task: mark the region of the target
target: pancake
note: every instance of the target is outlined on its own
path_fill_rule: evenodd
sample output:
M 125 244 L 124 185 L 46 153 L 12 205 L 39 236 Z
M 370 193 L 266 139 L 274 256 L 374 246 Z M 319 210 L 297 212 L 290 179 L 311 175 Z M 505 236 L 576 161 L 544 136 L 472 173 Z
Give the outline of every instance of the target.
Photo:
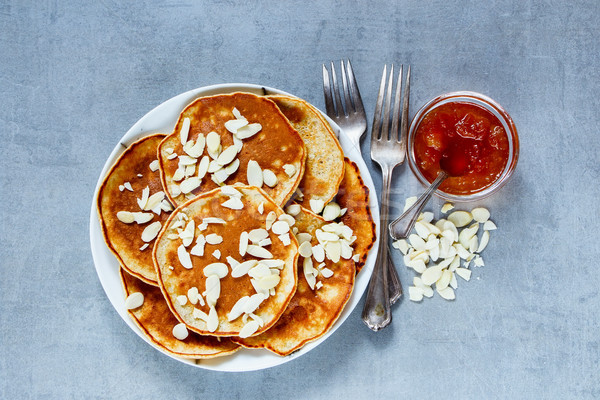
M 141 238 L 143 233 L 148 227 L 147 236 L 152 228 L 156 228 L 167 220 L 169 212 L 172 208 L 165 196 L 161 197 L 160 192 L 164 194 L 158 169 L 152 170 L 150 166 L 157 169 L 156 154 L 158 145 L 164 138 L 165 134 L 156 134 L 142 138 L 129 146 L 117 160 L 106 176 L 98 192 L 97 202 L 100 224 L 106 244 L 110 250 L 117 258 L 122 267 L 131 274 L 147 283 L 157 285 L 156 274 L 152 258 L 152 247 L 155 239 L 145 241 Z M 137 199 L 142 199 L 146 187 L 149 201 L 160 200 L 152 210 L 142 210 Z M 117 215 L 127 214 L 126 219 L 127 223 L 121 221 Z M 131 222 L 134 214 L 141 223 Z
M 298 261 L 298 286 L 295 294 L 284 313 L 274 326 L 264 333 L 257 336 L 246 338 L 232 338 L 232 340 L 248 348 L 265 348 L 281 356 L 289 355 L 309 342 L 313 341 L 324 335 L 333 325 L 340 315 L 349 299 L 354 285 L 355 273 L 354 261 L 350 258 L 334 262 L 326 257 L 323 262 L 325 267 L 312 283 L 309 283 L 305 274 L 305 266 L 310 271 L 311 267 L 305 264 L 304 257 L 300 257 Z M 296 225 L 301 233 L 307 233 L 311 235 L 310 243 L 314 246 L 318 245 L 317 230 L 326 229 L 339 224 L 326 222 L 323 218 L 303 208 L 301 212 L 296 216 Z M 321 263 L 316 260 L 316 253 L 306 259 L 312 261 L 313 268 L 317 269 Z M 324 278 L 326 268 L 334 273 L 330 277 Z M 300 240 L 304 239 L 299 235 Z
M 192 199 L 175 210 L 158 237 L 153 256 L 160 286 L 172 312 L 194 332 L 219 336 L 255 335 L 263 332 L 275 323 L 288 304 L 296 289 L 296 262 L 298 255 L 298 244 L 286 219 L 293 221 L 266 193 L 257 187 L 239 185 L 221 187 Z M 248 243 L 250 239 L 250 244 L 241 251 L 240 243 Z M 230 315 L 237 310 L 241 312 L 236 316 Z M 245 265 L 246 271 L 240 272 Z
M 356 265 L 357 273 L 361 270 L 365 263 L 370 249 L 372 248 L 376 238 L 376 226 L 373 220 L 369 206 L 369 188 L 364 184 L 357 165 L 346 157 L 345 159 L 345 173 L 336 200 L 341 208 L 346 208 L 347 210 L 340 220 L 352 229 L 357 239 L 354 243 L 354 253 L 357 258 Z
M 172 133 L 161 143 L 158 151 L 162 182 L 172 202 L 178 205 L 195 196 L 225 184 L 243 183 L 260 187 L 275 200 L 278 205 L 283 205 L 294 193 L 304 173 L 306 153 L 303 140 L 275 104 L 267 98 L 248 93 L 235 93 L 198 98 L 183 110 Z M 252 177 L 250 182 L 248 175 L 249 164 Z
M 167 305 L 160 289 L 154 286 L 149 285 L 134 277 L 121 269 L 121 277 L 126 296 L 138 292 L 143 293 L 143 304 L 139 307 L 128 311 L 134 321 L 142 331 L 153 343 L 174 355 L 186 358 L 212 358 L 230 354 L 238 350 L 239 346 L 227 338 L 218 338 L 210 336 L 203 336 L 192 332 L 183 340 L 177 339 L 173 334 L 173 327 L 180 323 L 171 312 Z
M 305 208 L 310 209 L 310 199 L 318 199 L 326 203 L 334 198 L 344 174 L 344 155 L 340 144 L 330 126 L 318 110 L 305 101 L 294 97 L 277 95 L 267 97 L 274 101 L 300 135 L 306 147 L 307 155 L 305 172 L 299 186 L 303 196 L 298 202 Z

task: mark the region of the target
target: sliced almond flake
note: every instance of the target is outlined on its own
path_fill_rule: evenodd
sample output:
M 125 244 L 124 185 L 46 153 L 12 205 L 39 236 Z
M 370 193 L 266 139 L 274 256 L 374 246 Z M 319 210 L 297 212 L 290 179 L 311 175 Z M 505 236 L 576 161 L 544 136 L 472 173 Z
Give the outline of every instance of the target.
M 425 242 L 419 235 L 415 234 L 411 234 L 408 239 L 412 247 L 419 251 L 424 250 L 426 249 L 425 244 Z
M 317 281 L 315 285 L 315 289 L 317 290 L 322 288 L 323 287 L 323 283 L 321 281 Z
M 497 227 L 493 221 L 489 220 L 488 220 L 484 222 L 483 228 L 485 231 L 496 230 L 497 228 Z
M 249 160 L 247 167 L 247 181 L 249 185 L 255 186 L 260 188 L 263 184 L 263 172 L 258 163 L 253 160 Z
M 283 167 L 284 171 L 288 176 L 289 177 L 293 177 L 296 172 L 296 167 L 292 164 L 285 164 Z M 300 193 L 301 195 L 301 192 Z
M 473 219 L 472 214 L 466 211 L 455 211 L 448 216 L 447 219 L 449 221 L 455 225 L 458 228 L 468 225 Z
M 207 228 L 208 230 L 208 223 L 202 222 L 204 223 L 199 224 L 198 226 L 198 230 L 201 231 L 201 232 L 206 230 Z
M 204 254 L 205 245 L 206 241 L 204 236 L 203 234 L 199 234 L 197 238 L 195 246 L 190 250 L 190 254 L 192 255 L 199 256 L 203 256 Z
M 400 239 L 398 240 L 393 242 L 392 245 L 394 248 L 398 249 L 403 253 L 401 254 L 406 255 L 408 251 L 409 246 L 407 241 L 404 239 Z
M 273 224 L 277 219 L 277 213 L 276 215 L 275 211 L 270 211 L 267 215 L 265 222 L 265 229 L 270 230 Z
M 196 168 L 195 164 L 193 165 L 188 165 L 185 167 L 184 174 L 186 178 L 191 176 L 195 174 Z
M 179 186 L 175 184 L 170 186 L 170 193 L 175 197 L 179 196 L 181 194 L 181 190 Z
M 218 171 L 214 172 L 211 176 L 211 180 L 217 184 L 217 185 L 221 185 L 222 184 L 226 181 L 229 176 L 229 175 L 225 169 L 219 169 Z
M 218 133 L 212 131 L 207 135 L 206 140 L 206 147 L 209 154 L 212 153 L 216 153 L 218 150 L 221 144 L 221 139 Z
M 129 191 L 133 192 L 133 190 L 132 186 L 130 182 L 125 182 L 123 185 L 123 187 Z
M 484 230 L 483 235 L 482 233 L 481 241 L 478 246 L 476 251 L 477 253 L 481 253 L 486 247 L 489 242 L 490 235 L 489 232 L 490 231 Z
M 473 264 L 477 267 L 481 267 L 485 265 L 483 260 L 480 256 L 476 256 L 473 260 Z
M 262 240 L 268 238 L 269 234 L 267 230 L 262 228 L 257 228 L 249 232 L 248 236 L 250 241 L 254 244 L 256 244 Z
M 253 320 L 258 323 L 260 327 L 263 327 L 264 325 L 264 320 L 259 316 L 253 313 L 249 313 L 251 314 L 248 314 L 252 319 Z M 275 289 L 271 289 L 272 292 Z
M 261 124 L 257 123 L 252 123 L 246 125 L 239 128 L 235 134 L 239 139 L 245 139 L 249 138 L 253 136 L 262 130 L 262 128 Z
M 144 295 L 140 292 L 134 292 L 129 295 L 125 300 L 125 306 L 127 310 L 131 310 L 136 309 L 142 306 L 144 302 Z
M 286 213 L 294 217 L 298 215 L 301 211 L 301 206 L 298 204 L 291 204 L 285 208 L 286 212 Z
M 195 189 L 199 187 L 201 183 L 201 180 L 197 177 L 190 177 L 186 179 L 180 184 L 180 186 L 181 192 L 185 194 L 190 193 Z
M 217 245 L 223 242 L 223 237 L 215 233 L 211 233 L 211 234 L 206 235 L 205 239 L 207 243 L 213 245 Z
M 221 251 L 218 249 L 217 249 L 213 251 L 212 256 L 217 259 L 220 259 L 221 257 Z
M 228 165 L 229 164 L 233 161 L 237 154 L 237 150 L 235 146 L 231 145 L 223 150 L 217 159 L 216 162 L 222 166 Z
M 262 202 L 258 205 L 257 209 L 260 215 L 261 213 L 261 216 L 264 212 L 264 202 Z
M 273 274 L 268 276 L 258 279 L 258 285 L 261 289 L 265 290 L 269 290 L 274 288 L 278 285 L 280 281 L 280 277 L 277 275 Z
M 221 279 L 222 279 L 226 276 L 227 276 L 229 270 L 227 264 L 223 263 L 212 263 L 203 268 L 203 274 L 207 277 L 211 275 L 216 275 Z
M 233 144 L 237 150 L 238 153 L 240 153 L 243 147 L 243 141 L 236 136 L 234 134 L 233 139 Z
M 224 207 L 235 210 L 239 210 L 243 209 L 244 205 L 242 201 L 238 198 L 234 197 L 231 197 L 220 205 Z
M 194 165 L 197 163 L 197 159 L 186 155 L 182 155 L 180 156 L 179 157 L 179 164 L 180 168 L 182 166 Z
M 470 239 L 469 244 L 469 248 L 468 248 L 471 253 L 473 253 L 477 251 L 479 245 L 477 236 L 474 236 Z
M 315 230 L 315 234 L 319 243 L 322 243 L 338 241 L 339 239 L 338 235 L 335 234 L 330 232 L 326 232 L 320 229 Z
M 199 179 L 203 179 L 208 171 L 208 169 L 210 162 L 210 158 L 207 156 L 203 156 L 200 161 L 198 165 L 197 176 Z
M 261 172 L 263 172 L 263 181 L 267 186 L 272 188 L 277 185 L 278 181 L 278 179 L 276 175 L 272 171 L 268 169 L 265 169 Z
M 209 275 L 206 279 L 205 283 L 206 287 L 205 293 L 206 300 L 209 306 L 214 307 L 220 295 L 220 281 L 218 275 Z
M 239 248 L 239 252 L 242 257 L 244 257 L 247 251 L 248 245 L 249 236 L 248 232 L 245 231 L 240 234 Z
M 153 172 L 157 171 L 159 167 L 159 162 L 156 158 L 156 160 L 153 160 L 149 165 L 150 170 Z
M 173 327 L 172 332 L 173 336 L 177 339 L 181 341 L 185 340 L 188 337 L 189 333 L 187 328 L 185 324 L 183 323 L 179 323 Z
M 304 241 L 306 242 L 301 243 L 298 249 L 299 253 L 302 257 L 311 257 L 313 253 L 312 251 L 312 247 L 309 241 Z
M 325 278 L 330 278 L 334 274 L 332 270 L 328 268 L 323 268 L 319 270 L 320 274 L 321 275 Z
M 283 221 L 285 222 L 291 227 L 295 225 L 296 221 L 294 217 L 288 214 L 284 213 L 283 213 L 277 217 L 278 222 L 279 221 Z
M 291 243 L 291 239 L 289 233 L 286 233 L 278 235 L 279 240 L 281 241 L 284 246 L 289 246 Z
M 149 244 L 147 243 L 143 244 L 139 249 L 140 251 L 144 251 L 145 249 L 149 247 Z
M 169 212 L 173 210 L 173 208 L 171 204 L 168 200 L 164 199 L 165 200 L 161 201 L 160 208 L 162 211 Z
M 258 293 L 251 296 L 250 297 L 248 301 L 244 304 L 243 311 L 244 313 L 249 314 L 255 312 L 266 298 L 266 296 L 260 293 Z
M 196 305 L 198 302 L 199 292 L 197 287 L 192 287 L 188 289 L 187 294 L 187 298 L 192 305 Z M 186 303 L 182 304 L 183 305 Z
M 360 261 L 360 254 L 355 254 L 352 256 L 352 260 L 357 263 Z
M 332 221 L 338 218 L 341 214 L 341 210 L 340 206 L 336 203 L 335 202 L 331 202 L 326 205 L 325 206 L 323 210 L 323 218 L 327 221 Z
M 441 212 L 445 214 L 454 208 L 454 205 L 450 203 L 446 203 L 442 206 L 441 211 Z
M 260 258 L 264 258 L 268 259 L 273 258 L 273 256 L 271 252 L 264 248 L 259 246 L 249 244 L 247 248 L 247 253 L 256 257 Z
M 439 266 L 435 265 L 434 266 L 427 268 L 422 274 L 421 279 L 424 285 L 431 285 L 437 281 L 441 276 L 442 274 L 442 270 Z
M 239 337 L 242 338 L 246 338 L 251 336 L 258 331 L 259 327 L 259 325 L 257 321 L 253 320 L 252 321 L 248 321 L 242 328 L 239 333 Z
M 165 193 L 162 191 L 158 191 L 149 197 L 144 208 L 146 211 L 155 209 L 158 205 L 159 208 L 162 201 L 163 201 L 165 197 Z
M 340 240 L 341 250 L 341 258 L 348 260 L 351 259 L 352 255 L 353 255 L 353 251 L 352 247 L 348 244 L 348 242 L 344 240 Z
M 143 231 L 141 237 L 144 242 L 150 242 L 155 239 L 159 232 L 162 226 L 160 222 L 156 221 L 146 227 Z
M 325 258 L 325 252 L 324 247 L 320 244 L 319 244 L 312 247 L 312 251 L 314 259 L 318 262 L 323 262 Z
M 175 153 L 173 153 L 167 156 L 168 161 L 169 160 L 172 160 L 176 158 L 177 158 L 177 154 Z
M 203 152 L 204 152 L 206 140 L 204 135 L 200 133 L 196 139 L 196 143 L 187 151 L 188 155 L 195 158 L 200 158 Z
M 235 266 L 232 270 L 231 276 L 234 278 L 238 278 L 243 276 L 247 274 L 250 269 L 254 267 L 258 264 L 258 260 L 247 260 Z
M 148 186 L 146 186 L 142 191 L 142 196 L 140 199 L 136 199 L 139 207 L 140 207 L 141 210 L 144 210 L 148 200 L 149 196 L 149 190 L 150 190 Z
M 452 272 L 451 275 L 451 279 L 449 284 L 452 289 L 456 290 L 458 286 L 458 283 L 456 278 L 456 274 Z
M 119 191 L 123 192 L 125 189 L 124 185 L 119 185 Z
M 406 265 L 406 266 L 412 268 L 418 273 L 423 273 L 427 268 L 424 261 L 421 259 L 410 260 Z
M 303 270 L 304 276 L 310 288 L 313 290 L 315 289 L 316 279 L 314 272 L 315 271 L 313 267 L 312 266 L 312 260 L 309 258 L 305 258 L 303 262 Z
M 227 185 L 229 186 L 222 186 L 220 190 L 223 195 L 230 197 L 240 198 L 241 200 L 242 195 L 243 194 L 234 187 L 232 186 Z
M 471 209 L 471 213 L 472 215 L 474 220 L 481 223 L 484 223 L 489 220 L 490 216 L 490 212 L 485 208 L 479 207 L 472 210 Z
M 172 148 L 166 148 L 165 151 L 166 154 L 170 155 L 174 153 L 174 149 Z
M 222 170 L 225 175 L 226 173 L 228 177 L 229 176 L 235 173 L 238 169 L 240 165 L 240 160 L 236 158 L 235 160 L 223 168 Z
M 327 242 L 324 246 L 326 257 L 330 260 L 335 263 L 339 262 L 341 257 L 341 245 L 339 241 L 335 242 Z
M 259 262 L 269 267 L 270 268 L 274 268 L 281 269 L 283 268 L 285 264 L 284 260 L 276 259 L 264 259 Z
M 208 224 L 226 224 L 226 221 L 221 218 L 215 217 L 207 217 L 203 218 L 202 222 Z
M 416 202 L 418 198 L 416 196 L 412 196 L 412 197 L 407 198 L 404 205 L 403 212 L 410 208 Z
M 238 119 L 226 121 L 224 125 L 227 130 L 231 133 L 236 134 L 240 128 L 244 127 L 244 126 L 248 125 L 248 121 L 246 119 L 242 119 L 238 118 Z
M 124 223 L 128 223 L 126 224 L 132 223 L 135 221 L 134 216 L 134 214 L 128 211 L 118 211 L 116 215 L 118 220 Z
M 408 288 L 409 294 L 409 298 L 411 301 L 418 302 L 422 301 L 423 297 L 423 290 L 419 287 L 411 286 Z
M 172 177 L 173 181 L 177 182 L 180 181 L 185 178 L 185 169 L 183 168 L 178 168 L 174 173 Z
M 452 276 L 452 272 L 446 269 L 442 271 L 442 273 L 440 277 L 436 282 L 436 287 L 437 291 L 445 289 L 449 284 L 451 280 Z
M 191 269 L 193 267 L 190 255 L 187 250 L 185 246 L 183 244 L 178 247 L 177 254 L 178 254 L 178 258 L 182 266 L 187 269 Z
M 417 233 L 422 239 L 426 239 L 429 235 L 431 233 L 427 227 L 420 221 L 417 221 L 414 226 L 414 228 Z
M 277 235 L 282 235 L 290 231 L 290 227 L 287 222 L 283 221 L 277 221 L 273 223 L 271 227 L 271 231 Z
M 233 321 L 243 314 L 244 312 L 244 308 L 245 304 L 249 301 L 250 297 L 251 296 L 244 296 L 239 299 L 236 302 L 228 314 L 228 320 L 229 322 Z
M 455 255 L 452 261 L 448 267 L 449 270 L 451 271 L 455 271 L 460 265 L 460 257 L 457 255 Z
M 320 214 L 322 212 L 325 205 L 324 201 L 320 199 L 310 199 L 309 202 L 310 207 L 312 211 L 316 214 Z
M 252 278 L 257 279 L 271 275 L 271 272 L 270 268 L 263 264 L 259 262 L 259 263 L 248 271 L 248 275 Z
M 450 287 L 448 286 L 443 289 L 439 290 L 437 290 L 438 294 L 443 298 L 447 300 L 453 300 L 455 299 L 455 295 L 454 290 Z
M 457 275 L 466 281 L 468 281 L 470 280 L 472 271 L 466 268 L 457 268 L 455 271 L 456 275 Z
M 210 332 L 215 332 L 219 325 L 219 321 L 217 312 L 214 306 L 210 307 L 207 320 L 206 322 L 207 326 L 207 330 Z
M 419 219 L 422 222 L 428 224 L 432 222 L 434 217 L 434 214 L 431 212 L 427 211 L 422 213 L 421 212 Z
M 246 118 L 242 116 L 238 109 L 235 106 L 232 111 L 233 114 L 236 119 L 239 119 L 246 120 Z
M 179 305 L 183 306 L 187 304 L 188 300 L 188 298 L 184 295 L 178 295 L 176 299 L 179 304 Z
M 231 256 L 227 256 L 226 259 L 227 263 L 228 263 L 232 270 L 238 265 L 241 263 L 232 257 Z
M 183 146 L 188 141 L 188 137 L 190 128 L 190 119 L 186 117 L 183 121 L 181 126 L 180 133 L 180 141 Z
M 211 160 L 208 166 L 207 172 L 209 173 L 213 173 L 222 169 L 224 167 L 215 160 Z
M 301 232 L 301 233 L 296 234 L 297 242 L 298 240 L 299 245 L 306 241 L 310 242 L 312 239 L 312 235 L 308 234 L 310 233 Z

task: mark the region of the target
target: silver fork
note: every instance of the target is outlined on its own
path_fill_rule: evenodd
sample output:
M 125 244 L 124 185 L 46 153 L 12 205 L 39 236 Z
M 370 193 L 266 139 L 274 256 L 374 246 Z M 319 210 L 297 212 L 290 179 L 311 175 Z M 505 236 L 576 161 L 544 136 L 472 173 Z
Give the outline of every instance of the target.
M 392 64 L 388 79 L 387 64 L 383 72 L 374 114 L 373 125 L 371 137 L 371 159 L 381 166 L 383 182 L 381 196 L 381 203 L 380 247 L 374 271 L 370 281 L 365 304 L 363 309 L 362 318 L 369 328 L 376 331 L 385 327 L 391 322 L 390 302 L 387 289 L 389 268 L 385 265 L 388 258 L 384 252 L 388 251 L 389 191 L 393 169 L 404 162 L 406 150 L 406 145 L 410 83 L 410 65 L 408 68 L 405 85 L 402 108 L 402 117 L 400 113 L 400 106 L 403 70 L 401 66 L 397 81 L 393 111 L 390 130 L 390 112 L 394 74 L 394 68 Z M 388 81 L 386 93 L 386 80 Z
M 345 67 L 343 60 L 340 62 L 341 70 L 342 86 L 344 101 L 343 103 L 333 61 L 331 64 L 331 79 L 325 63 L 323 65 L 323 85 L 326 108 L 327 115 L 342 128 L 358 152 L 361 153 L 360 145 L 360 141 L 367 129 L 367 120 L 362 100 L 350 61 L 348 59 Z M 397 271 L 392 262 L 390 255 L 388 251 L 388 263 L 389 291 L 390 303 L 393 304 L 402 296 L 402 288 Z

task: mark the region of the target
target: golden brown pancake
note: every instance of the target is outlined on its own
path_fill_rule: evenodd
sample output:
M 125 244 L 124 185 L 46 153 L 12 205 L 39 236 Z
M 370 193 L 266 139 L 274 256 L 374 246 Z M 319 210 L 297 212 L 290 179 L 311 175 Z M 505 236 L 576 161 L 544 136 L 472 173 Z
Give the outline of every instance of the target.
M 354 248 L 354 253 L 359 255 L 356 265 L 357 274 L 361 270 L 365 263 L 370 249 L 371 249 L 376 239 L 376 226 L 373 220 L 369 206 L 369 188 L 364 184 L 357 165 L 352 161 L 345 157 L 345 172 L 336 201 L 342 208 L 347 208 L 346 213 L 341 217 L 341 221 L 352 229 L 357 239 L 353 244 Z
M 160 289 L 154 286 L 149 285 L 134 277 L 121 269 L 121 277 L 125 290 L 126 296 L 138 292 L 142 293 L 144 300 L 142 306 L 128 311 L 134 321 L 142 331 L 153 343 L 174 355 L 186 358 L 212 358 L 230 354 L 238 350 L 239 346 L 227 338 L 219 338 L 211 336 L 203 336 L 192 332 L 183 340 L 177 339 L 173 334 L 173 327 L 180 323 L 168 307 Z
M 264 232 L 271 243 L 249 246 L 243 257 L 240 251 L 241 233 L 269 227 L 266 222 L 269 215 L 279 218 L 285 213 L 264 191 L 253 186 L 225 186 L 203 194 L 187 202 L 175 210 L 159 236 L 153 254 L 160 286 L 169 306 L 175 315 L 191 329 L 199 333 L 220 336 L 237 336 L 257 316 L 263 323 L 249 334 L 259 334 L 275 323 L 291 299 L 296 289 L 296 266 L 298 244 L 292 233 L 284 234 L 280 233 L 283 228 L 289 229 L 289 223 L 282 217 Z M 258 295 L 257 282 L 267 282 L 275 279 L 274 291 L 266 290 L 269 295 L 257 308 L 251 308 L 238 317 L 228 320 L 234 305 L 243 298 Z M 215 287 L 215 278 L 220 289 L 214 309 L 218 317 L 218 326 L 211 328 L 210 288 Z M 234 277 L 232 265 L 248 261 L 248 265 L 256 268 Z M 241 196 L 242 209 L 232 209 L 222 206 L 236 197 L 230 194 L 237 191 Z M 178 235 L 184 237 L 189 224 L 192 219 L 195 226 L 188 230 L 194 233 L 193 241 L 186 247 L 184 242 Z M 194 288 L 202 295 L 197 304 L 191 304 L 190 300 L 197 300 L 194 293 L 191 299 L 188 292 Z M 224 223 L 209 223 L 203 227 L 206 218 L 221 218 Z M 201 253 L 195 246 L 204 241 L 203 237 L 207 241 Z M 266 249 L 270 255 L 260 256 L 257 252 L 259 248 Z M 208 269 L 225 267 L 223 274 Z M 185 253 L 190 254 L 190 262 L 185 262 Z M 277 262 L 281 260 L 278 265 L 258 266 Z M 258 265 L 249 265 L 257 259 Z M 277 274 L 280 278 L 270 278 Z M 264 276 L 265 268 L 268 276 Z
M 337 192 L 344 173 L 344 155 L 340 144 L 330 126 L 317 109 L 305 101 L 294 97 L 277 95 L 267 97 L 274 101 L 300 135 L 306 147 L 307 152 L 306 169 L 299 187 L 303 194 L 302 200 L 297 200 L 304 207 L 310 209 L 309 200 L 314 199 L 319 199 L 327 203 L 334 197 Z
M 148 242 L 142 241 L 142 233 L 149 225 L 158 221 L 161 225 L 167 220 L 169 212 L 163 210 L 172 208 L 165 197 L 165 208 L 160 210 L 160 215 L 150 210 L 142 210 L 138 202 L 142 197 L 144 188 L 149 188 L 148 194 L 152 195 L 163 191 L 158 170 L 152 171 L 150 164 L 156 160 L 156 153 L 158 145 L 164 138 L 165 134 L 155 134 L 139 140 L 128 147 L 111 168 L 100 187 L 97 198 L 97 204 L 100 223 L 106 244 L 124 268 L 131 274 L 147 283 L 157 285 L 157 280 L 152 258 L 152 248 L 154 240 Z M 117 218 L 117 214 L 122 211 L 138 213 L 144 213 L 143 217 L 152 219 L 146 222 L 140 223 L 133 222 L 125 223 Z M 131 187 L 132 192 L 124 186 Z M 146 248 L 140 251 L 146 244 Z
M 341 259 L 335 263 L 325 257 L 325 267 L 333 271 L 333 275 L 327 278 L 320 274 L 315 280 L 322 283 L 322 287 L 311 289 L 304 273 L 304 257 L 299 257 L 298 264 L 298 286 L 295 294 L 284 313 L 274 326 L 262 334 L 244 339 L 236 338 L 231 339 L 247 348 L 265 348 L 279 355 L 284 356 L 296 351 L 307 343 L 317 339 L 325 334 L 333 325 L 340 315 L 352 292 L 355 276 L 354 260 L 350 259 Z M 329 223 L 319 216 L 304 208 L 296 217 L 296 225 L 301 233 L 308 233 L 312 236 L 311 245 L 317 245 L 316 231 Z M 314 256 L 311 258 L 314 268 L 318 268 L 319 263 Z
M 198 194 L 207 192 L 219 186 L 218 181 L 231 186 L 235 183 L 252 184 L 247 177 L 248 165 L 250 161 L 257 162 L 261 169 L 270 171 L 277 177 L 277 183 L 271 187 L 266 183 L 261 188 L 272 197 L 278 205 L 283 205 L 294 193 L 304 173 L 306 153 L 303 140 L 275 104 L 267 98 L 248 93 L 235 93 L 198 98 L 183 110 L 172 133 L 166 137 L 159 147 L 161 178 L 171 200 L 178 205 Z M 224 156 L 221 162 L 224 166 L 219 172 L 209 172 L 202 177 L 200 185 L 191 184 L 196 179 L 186 180 L 184 170 L 191 177 L 197 176 L 201 169 L 203 156 L 208 156 L 207 161 L 217 158 L 218 151 L 209 152 L 209 132 L 217 132 L 223 153 L 234 144 L 234 135 L 226 127 L 226 123 L 246 118 L 249 125 L 260 124 L 261 130 L 252 136 L 241 140 L 241 149 L 232 160 Z M 192 160 L 188 157 L 191 152 L 186 152 L 181 142 L 198 144 L 198 140 L 207 142 L 201 154 L 193 154 Z M 189 120 L 189 133 L 182 138 L 182 128 L 186 125 Z M 198 139 L 201 134 L 206 139 Z M 182 167 L 189 162 L 190 167 Z M 240 112 L 234 115 L 234 109 Z

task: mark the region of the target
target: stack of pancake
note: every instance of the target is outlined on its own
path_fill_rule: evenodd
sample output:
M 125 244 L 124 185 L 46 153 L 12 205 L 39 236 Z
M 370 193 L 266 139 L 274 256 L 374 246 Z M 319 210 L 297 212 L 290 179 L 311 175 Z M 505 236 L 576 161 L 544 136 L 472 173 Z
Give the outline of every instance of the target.
M 106 243 L 120 263 L 127 308 L 134 321 L 153 343 L 168 352 L 181 357 L 199 359 L 229 355 L 241 348 L 265 348 L 281 356 L 287 355 L 325 334 L 333 326 L 351 295 L 356 275 L 363 265 L 375 239 L 375 227 L 369 209 L 369 193 L 355 164 L 346 158 L 332 128 L 315 108 L 303 100 L 288 96 L 261 96 L 242 92 L 197 98 L 182 111 L 172 133 L 148 135 L 129 146 L 111 168 L 98 192 L 97 201 L 100 222 Z

